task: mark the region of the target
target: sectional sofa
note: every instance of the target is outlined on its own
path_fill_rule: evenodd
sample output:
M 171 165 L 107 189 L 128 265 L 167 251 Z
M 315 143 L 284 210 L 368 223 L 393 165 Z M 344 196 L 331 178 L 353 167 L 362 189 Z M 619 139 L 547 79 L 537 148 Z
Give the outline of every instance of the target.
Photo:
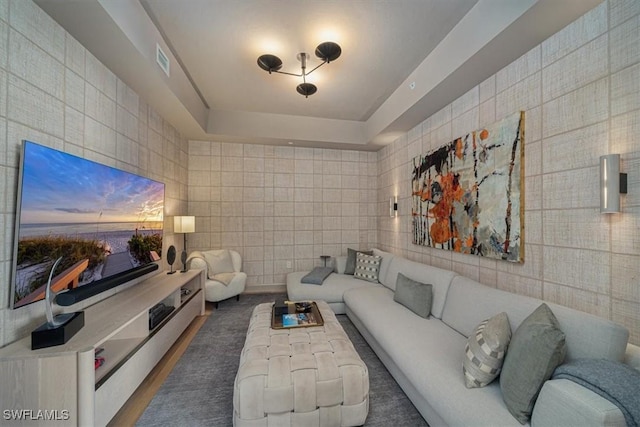
M 374 248 L 374 255 L 382 257 L 377 284 L 344 274 L 345 257 L 338 258 L 335 263 L 335 272 L 329 275 L 322 285 L 300 283 L 306 272 L 289 273 L 287 280 L 288 297 L 292 300 L 325 300 L 338 313 L 346 313 L 430 426 L 521 426 L 504 404 L 499 380 L 481 388 L 466 388 L 462 370 L 466 341 L 481 321 L 506 311 L 512 332 L 541 304 L 540 300 L 495 289 L 450 271 L 419 263 Z M 530 422 L 532 426 L 626 426 L 624 415 L 617 406 L 590 390 L 566 379 L 553 379 L 545 382 L 535 403 Z M 606 359 L 619 362 L 624 361 L 628 338 L 627 329 L 608 320 L 561 306 L 548 303 L 566 337 L 566 362 L 582 358 Z M 424 319 L 393 299 L 398 272 L 416 281 L 432 284 L 431 316 Z

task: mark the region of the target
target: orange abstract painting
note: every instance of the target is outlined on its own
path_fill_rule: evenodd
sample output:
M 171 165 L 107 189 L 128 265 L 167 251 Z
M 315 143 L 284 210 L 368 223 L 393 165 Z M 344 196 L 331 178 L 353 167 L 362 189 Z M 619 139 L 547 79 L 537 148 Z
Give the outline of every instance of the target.
M 523 262 L 524 198 L 523 178 L 524 128 L 524 112 L 518 112 L 496 123 L 468 134 L 413 160 L 412 197 L 413 243 L 447 250 L 516 262 Z

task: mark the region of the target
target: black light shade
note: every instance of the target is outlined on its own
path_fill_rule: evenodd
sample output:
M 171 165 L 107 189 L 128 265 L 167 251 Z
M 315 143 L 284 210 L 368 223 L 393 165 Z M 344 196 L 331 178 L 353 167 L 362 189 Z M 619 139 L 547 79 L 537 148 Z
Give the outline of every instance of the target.
M 271 74 L 272 71 L 279 71 L 282 67 L 282 61 L 277 56 L 269 54 L 264 54 L 259 57 L 257 61 L 258 66 L 262 69 L 269 72 Z
M 327 62 L 327 63 L 335 60 L 340 57 L 341 53 L 341 49 L 339 45 L 333 42 L 326 42 L 319 44 L 316 48 L 315 53 L 317 57 Z
M 317 87 L 314 85 L 310 83 L 302 83 L 297 86 L 296 89 L 298 93 L 306 97 L 310 96 L 308 95 L 312 95 L 317 92 Z
M 303 82 L 296 87 L 297 92 L 307 98 L 317 92 L 317 86 L 306 82 L 306 76 L 312 73 L 323 65 L 335 60 L 341 56 L 341 48 L 337 43 L 331 42 L 324 42 L 316 46 L 315 55 L 323 61 L 319 64 L 307 72 L 307 63 L 310 55 L 304 52 L 300 52 L 297 57 L 301 64 L 301 73 L 297 74 L 283 71 L 279 71 L 282 67 L 282 61 L 277 56 L 270 54 L 261 55 L 257 60 L 258 66 L 263 70 L 269 72 L 269 74 L 274 73 L 284 74 L 298 77 L 302 77 Z

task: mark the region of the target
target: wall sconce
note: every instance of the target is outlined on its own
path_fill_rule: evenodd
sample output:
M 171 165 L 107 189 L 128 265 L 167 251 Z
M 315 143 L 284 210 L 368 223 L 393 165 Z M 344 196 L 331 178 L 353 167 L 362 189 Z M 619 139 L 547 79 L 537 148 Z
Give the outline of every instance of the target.
M 392 217 L 397 217 L 398 213 L 398 207 L 397 196 L 391 196 L 389 200 L 389 216 Z
M 627 194 L 627 173 L 620 173 L 620 154 L 605 155 L 600 157 L 600 213 L 615 213 L 620 212 L 620 194 Z
M 186 234 L 195 232 L 195 216 L 174 216 L 174 234 L 183 233 L 184 240 L 183 249 L 181 255 L 181 260 L 183 264 L 183 270 L 180 272 L 187 272 L 186 264 L 187 256 L 186 246 L 187 242 L 186 238 Z

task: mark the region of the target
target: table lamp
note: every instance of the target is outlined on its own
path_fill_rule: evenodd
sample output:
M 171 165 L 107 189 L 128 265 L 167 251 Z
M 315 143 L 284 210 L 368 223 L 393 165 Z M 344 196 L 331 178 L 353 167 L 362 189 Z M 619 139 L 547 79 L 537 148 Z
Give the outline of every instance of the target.
M 184 242 L 183 249 L 181 255 L 181 260 L 183 264 L 183 269 L 180 271 L 184 273 L 187 271 L 186 262 L 187 258 L 186 243 L 186 234 L 195 232 L 195 216 L 174 216 L 174 233 L 183 233 L 184 237 Z

